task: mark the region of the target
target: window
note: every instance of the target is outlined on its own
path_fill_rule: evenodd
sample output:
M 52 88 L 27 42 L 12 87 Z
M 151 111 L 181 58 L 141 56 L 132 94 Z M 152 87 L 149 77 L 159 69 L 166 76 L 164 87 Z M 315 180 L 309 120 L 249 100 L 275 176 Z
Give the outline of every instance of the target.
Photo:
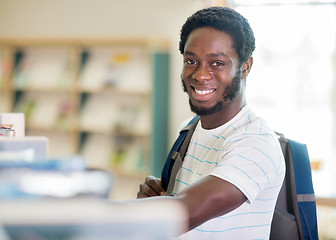
M 234 8 L 248 19 L 255 33 L 256 41 L 256 49 L 254 53 L 254 63 L 251 73 L 247 80 L 247 87 L 248 103 L 253 106 L 256 112 L 265 118 L 275 130 L 284 133 L 287 137 L 300 142 L 306 143 L 309 151 L 311 162 L 320 165 L 319 170 L 313 170 L 313 177 L 315 192 L 319 195 L 336 195 L 335 189 L 332 184 L 336 182 L 335 172 L 336 166 L 336 57 L 335 49 L 336 41 L 336 3 L 329 1 L 314 1 L 314 4 L 304 1 L 298 1 L 289 3 L 285 1 L 242 1 L 235 1 Z

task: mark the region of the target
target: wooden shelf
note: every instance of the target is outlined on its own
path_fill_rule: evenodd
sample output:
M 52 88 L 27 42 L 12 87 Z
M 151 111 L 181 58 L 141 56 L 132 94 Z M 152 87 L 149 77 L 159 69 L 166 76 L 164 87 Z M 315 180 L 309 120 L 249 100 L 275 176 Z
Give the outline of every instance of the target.
M 12 38 L 0 39 L 0 85 L 1 99 L 0 112 L 24 112 L 26 117 L 26 133 L 37 133 L 50 137 L 50 148 L 52 153 L 59 151 L 63 154 L 87 154 L 88 162 L 94 166 L 102 166 L 106 168 L 118 169 L 122 172 L 134 172 L 138 168 L 133 168 L 129 171 L 126 167 L 132 165 L 132 157 L 135 165 L 139 165 L 138 169 L 141 176 L 146 172 L 158 173 L 162 166 L 167 153 L 168 118 L 169 42 L 164 38 L 118 38 L 90 38 L 72 39 L 50 38 L 39 39 L 35 38 L 17 39 Z M 121 163 L 117 168 L 111 162 L 111 157 L 116 155 L 116 147 L 130 152 L 124 167 Z M 125 146 L 119 146 L 121 138 L 128 139 Z M 164 94 L 153 94 L 157 89 L 163 89 Z M 138 160 L 140 152 L 147 160 Z M 110 141 L 110 145 L 103 142 Z M 89 147 L 93 149 L 84 149 Z

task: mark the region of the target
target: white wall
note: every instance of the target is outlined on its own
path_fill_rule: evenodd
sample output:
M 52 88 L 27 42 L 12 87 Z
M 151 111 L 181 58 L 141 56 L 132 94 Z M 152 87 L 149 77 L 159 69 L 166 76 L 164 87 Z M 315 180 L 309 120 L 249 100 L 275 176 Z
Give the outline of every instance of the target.
M 170 124 L 171 138 L 175 137 L 176 129 L 181 121 L 191 115 L 186 96 L 181 89 L 180 76 L 182 64 L 182 59 L 178 51 L 179 32 L 182 25 L 188 16 L 198 9 L 205 7 L 207 1 L 197 0 L 143 0 L 139 1 L 125 0 L 9 0 L 0 0 L 0 37 L 26 37 L 41 38 L 102 37 L 125 36 L 161 36 L 166 37 L 171 40 L 172 45 L 171 72 L 171 81 Z

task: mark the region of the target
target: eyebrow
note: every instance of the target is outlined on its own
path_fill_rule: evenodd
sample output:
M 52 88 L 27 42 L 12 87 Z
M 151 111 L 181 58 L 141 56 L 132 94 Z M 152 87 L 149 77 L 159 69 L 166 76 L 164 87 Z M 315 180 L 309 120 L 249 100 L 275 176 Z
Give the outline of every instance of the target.
M 187 55 L 196 56 L 196 54 L 192 52 L 188 51 L 185 51 L 183 55 Z
M 217 52 L 219 53 L 213 53 L 207 54 L 207 57 L 225 57 L 229 58 L 230 57 L 226 54 L 222 52 Z M 196 54 L 194 52 L 186 51 L 185 50 L 184 55 L 196 56 Z

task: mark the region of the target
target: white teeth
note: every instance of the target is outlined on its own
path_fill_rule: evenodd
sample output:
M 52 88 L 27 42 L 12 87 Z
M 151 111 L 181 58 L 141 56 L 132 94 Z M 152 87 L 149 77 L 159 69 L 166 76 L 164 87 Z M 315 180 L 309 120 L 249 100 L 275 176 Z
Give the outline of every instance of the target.
M 195 92 L 198 94 L 203 95 L 208 94 L 214 92 L 214 90 L 213 89 L 209 90 L 201 90 L 195 89 Z

